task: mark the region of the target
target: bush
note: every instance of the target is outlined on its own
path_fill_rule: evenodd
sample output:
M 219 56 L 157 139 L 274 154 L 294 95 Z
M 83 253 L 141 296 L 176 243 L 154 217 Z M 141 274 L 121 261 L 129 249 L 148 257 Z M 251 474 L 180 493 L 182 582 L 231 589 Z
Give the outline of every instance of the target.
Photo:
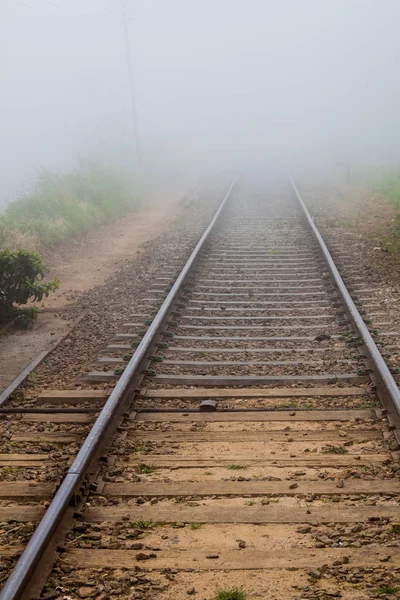
M 390 253 L 400 253 L 400 171 L 394 171 L 383 174 L 374 184 L 374 189 L 385 196 L 385 197 L 392 205 L 396 209 L 396 214 L 388 229 L 388 230 L 381 240 L 381 244 L 386 251 Z
M 66 237 L 81 234 L 119 215 L 123 215 L 137 205 L 137 188 L 133 194 L 131 176 L 116 169 L 91 161 L 82 161 L 74 168 L 64 172 L 54 172 L 44 171 L 39 175 L 30 192 L 9 204 L 0 218 L 0 238 L 7 240 L 17 239 L 21 235 L 29 237 L 36 241 L 33 247 L 49 246 Z
M 36 308 L 20 309 L 14 305 L 23 305 L 30 301 L 40 301 L 45 296 L 59 287 L 59 280 L 55 279 L 47 283 L 42 282 L 45 274 L 48 270 L 43 264 L 39 255 L 35 252 L 20 250 L 13 252 L 7 249 L 0 252 L 0 324 L 16 318 L 16 324 L 25 328 L 36 316 Z

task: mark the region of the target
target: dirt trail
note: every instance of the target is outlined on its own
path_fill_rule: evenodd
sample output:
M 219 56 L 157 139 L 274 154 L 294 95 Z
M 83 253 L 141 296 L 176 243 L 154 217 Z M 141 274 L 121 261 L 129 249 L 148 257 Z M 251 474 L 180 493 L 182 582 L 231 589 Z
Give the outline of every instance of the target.
M 43 257 L 44 261 L 50 268 L 49 277 L 58 277 L 61 281 L 60 288 L 48 298 L 37 304 L 40 309 L 46 309 L 38 317 L 33 327 L 27 331 L 12 332 L 0 337 L 0 390 L 6 387 L 14 378 L 41 350 L 45 350 L 68 330 L 82 311 L 81 307 L 65 309 L 75 303 L 81 293 L 105 282 L 119 265 L 141 253 L 144 244 L 166 230 L 179 213 L 181 200 L 194 184 L 185 182 L 165 190 L 160 189 L 153 193 L 138 211 L 103 226 L 75 240 L 54 249 L 50 255 Z

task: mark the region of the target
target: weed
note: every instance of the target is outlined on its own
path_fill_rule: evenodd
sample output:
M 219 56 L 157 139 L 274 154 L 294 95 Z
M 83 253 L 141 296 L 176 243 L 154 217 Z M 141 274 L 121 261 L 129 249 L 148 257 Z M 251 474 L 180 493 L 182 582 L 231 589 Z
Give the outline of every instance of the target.
M 394 587 L 387 585 L 383 585 L 378 588 L 374 590 L 376 594 L 376 595 L 381 596 L 388 594 L 393 594 L 399 591 L 400 589 L 399 587 Z
M 356 408 L 365 409 L 373 408 L 377 406 L 378 404 L 376 400 L 374 400 L 362 399 L 361 401 L 356 404 Z
M 201 525 L 201 523 L 191 523 L 190 525 L 190 529 L 195 530 L 200 529 Z
M 215 595 L 215 600 L 245 600 L 246 598 L 246 592 L 241 588 L 230 588 L 232 589 L 227 589 L 218 591 L 216 597 Z
M 140 529 L 151 529 L 155 527 L 156 523 L 151 520 L 138 520 L 130 523 L 133 528 Z
M 247 501 L 244 503 L 248 506 L 253 506 L 257 503 L 253 500 L 249 500 L 251 501 Z
M 246 467 L 245 465 L 233 464 L 229 465 L 226 468 L 230 470 L 238 470 L 245 469 Z
M 92 161 L 82 161 L 74 168 L 65 172 L 55 172 L 43 171 L 32 187 L 31 191 L 8 205 L 5 211 L 0 217 L 0 236 L 5 242 L 5 246 L 13 245 L 15 239 L 32 239 L 42 245 L 48 246 L 69 235 L 76 235 L 108 221 L 114 216 L 125 213 L 135 205 L 129 178 L 113 169 Z
M 348 453 L 348 451 L 345 447 L 341 446 L 328 445 L 323 448 L 322 448 L 321 452 L 325 454 L 334 454 L 343 455 Z
M 348 219 L 344 219 L 339 222 L 339 224 L 342 228 L 347 229 L 355 229 L 357 224 L 355 222 Z
M 390 229 L 387 234 L 382 237 L 380 241 L 383 249 L 390 254 L 395 254 L 400 252 L 400 173 L 396 171 L 385 173 L 380 180 L 375 183 L 375 189 L 384 195 L 386 199 L 390 202 L 397 212 L 396 216 L 391 225 Z
M 147 447 L 146 443 L 142 442 L 144 443 L 132 443 L 131 448 L 132 452 L 135 453 L 143 454 L 144 453 L 147 451 Z
M 136 470 L 138 473 L 143 474 L 148 474 L 153 473 L 156 469 L 156 465 L 141 463 L 137 465 Z

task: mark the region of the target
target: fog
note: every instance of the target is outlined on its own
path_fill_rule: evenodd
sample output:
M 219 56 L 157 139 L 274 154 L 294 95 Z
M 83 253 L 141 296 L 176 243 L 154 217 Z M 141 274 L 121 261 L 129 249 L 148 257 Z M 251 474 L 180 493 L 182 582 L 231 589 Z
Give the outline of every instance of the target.
M 139 130 L 145 165 L 167 164 L 183 170 L 271 164 L 286 167 L 341 161 L 355 163 L 398 162 L 400 153 L 400 82 L 398 77 L 400 1 L 396 0 L 135 0 L 126 0 Z M 96 156 L 134 166 L 136 159 L 120 0 L 0 0 L 1 85 L 0 104 L 1 135 L 0 200 L 11 199 L 30 182 L 40 168 L 65 168 L 82 156 Z

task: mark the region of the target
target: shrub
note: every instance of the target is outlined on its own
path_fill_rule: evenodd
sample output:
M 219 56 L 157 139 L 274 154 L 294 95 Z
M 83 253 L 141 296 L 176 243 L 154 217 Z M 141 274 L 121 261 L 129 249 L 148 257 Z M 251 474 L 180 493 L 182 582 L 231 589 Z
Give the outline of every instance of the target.
M 239 588 L 230 588 L 232 589 L 227 589 L 218 591 L 215 600 L 245 600 L 246 598 L 246 593 L 243 589 Z
M 55 279 L 49 282 L 43 282 L 44 275 L 48 270 L 41 261 L 40 257 L 37 253 L 24 250 L 11 251 L 7 249 L 0 252 L 0 324 L 16 318 L 16 324 L 25 328 L 36 316 L 36 308 L 19 309 L 14 305 L 23 305 L 30 301 L 40 301 L 45 296 L 59 287 L 59 280 Z
M 119 215 L 123 215 L 137 205 L 137 184 L 134 193 L 132 180 L 128 174 L 92 161 L 81 161 L 76 167 L 64 172 L 55 172 L 43 171 L 39 176 L 29 192 L 23 195 L 18 199 L 8 204 L 4 212 L 0 217 L 0 237 L 11 241 L 21 235 L 33 238 L 36 242 L 35 246 L 49 246 L 66 237 L 81 234 Z

